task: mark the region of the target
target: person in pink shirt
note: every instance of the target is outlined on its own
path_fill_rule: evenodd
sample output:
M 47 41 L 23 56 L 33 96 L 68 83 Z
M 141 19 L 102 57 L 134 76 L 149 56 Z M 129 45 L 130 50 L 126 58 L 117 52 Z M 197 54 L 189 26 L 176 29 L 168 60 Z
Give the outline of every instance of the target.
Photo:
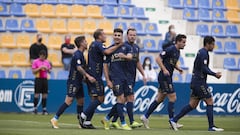
M 39 53 L 39 58 L 35 59 L 32 64 L 32 71 L 35 76 L 35 80 L 34 89 L 35 89 L 34 94 L 34 114 L 37 114 L 37 106 L 40 93 L 42 94 L 42 107 L 43 109 L 42 114 L 44 115 L 48 115 L 48 113 L 46 107 L 48 91 L 48 79 L 47 81 L 48 73 L 49 73 L 51 69 L 51 65 L 49 61 L 47 59 L 46 61 L 47 52 L 45 50 L 41 50 Z

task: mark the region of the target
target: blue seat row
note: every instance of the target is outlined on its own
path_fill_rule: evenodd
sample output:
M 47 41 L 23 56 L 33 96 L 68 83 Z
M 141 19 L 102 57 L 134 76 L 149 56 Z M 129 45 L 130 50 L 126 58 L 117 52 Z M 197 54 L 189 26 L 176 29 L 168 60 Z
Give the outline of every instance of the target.
M 26 15 L 25 14 L 23 10 L 23 6 L 21 4 L 13 3 L 11 4 L 9 10 L 8 9 L 6 4 L 2 3 L 0 3 L 0 10 L 1 8 L 0 12 L 0 16 L 4 16 L 7 17 L 12 15 L 17 17 L 21 17 Z
M 235 58 L 231 57 L 226 57 L 228 58 L 224 58 L 223 67 L 225 69 L 232 71 L 240 71 L 240 57 L 238 60 L 238 64 L 237 61 L 236 62 Z
M 222 43 L 223 42 L 217 41 L 215 42 L 216 46 L 214 50 L 214 53 L 217 54 L 227 54 L 225 53 L 234 54 L 240 54 L 240 51 L 237 46 L 237 42 L 233 41 L 227 41 L 224 43 L 224 47 Z
M 5 23 L 5 27 L 2 25 L 4 24 L 2 20 L 0 18 L 0 32 L 4 32 L 8 31 L 13 32 L 23 32 L 21 31 L 30 32 L 37 32 L 37 31 L 34 24 L 33 20 L 29 19 L 23 19 L 21 22 L 21 23 L 20 27 L 17 19 L 6 19 Z

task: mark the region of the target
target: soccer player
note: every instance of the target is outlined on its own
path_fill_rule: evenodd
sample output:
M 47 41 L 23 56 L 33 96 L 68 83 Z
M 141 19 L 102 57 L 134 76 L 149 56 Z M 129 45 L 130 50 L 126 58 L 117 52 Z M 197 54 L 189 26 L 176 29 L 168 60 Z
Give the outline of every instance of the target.
M 172 46 L 167 48 L 163 51 L 160 54 L 156 59 L 157 64 L 160 66 L 161 70 L 158 75 L 159 89 L 158 94 L 155 101 L 153 101 L 145 114 L 140 117 L 143 123 L 146 128 L 149 128 L 149 124 L 148 126 L 149 121 L 148 118 L 157 107 L 159 104 L 163 102 L 166 96 L 167 96 L 169 100 L 168 105 L 168 110 L 169 118 L 172 118 L 174 114 L 174 104 L 176 100 L 176 95 L 175 91 L 173 87 L 172 81 L 172 77 L 174 69 L 174 68 L 178 70 L 181 74 L 183 72 L 181 68 L 179 68 L 177 64 L 180 54 L 180 49 L 184 49 L 186 41 L 186 36 L 181 34 L 180 34 L 176 36 L 176 38 L 175 45 Z M 181 126 L 183 125 L 178 124 Z
M 119 47 L 122 45 L 119 45 L 106 49 L 105 45 L 103 43 L 107 42 L 106 41 L 106 36 L 103 30 L 104 29 L 98 29 L 94 32 L 93 36 L 95 40 L 91 44 L 88 51 L 88 70 L 87 72 L 97 80 L 94 83 L 87 81 L 87 83 L 89 94 L 90 95 L 92 99 L 89 105 L 86 110 L 82 113 L 81 112 L 80 121 L 80 125 L 83 127 L 81 128 L 94 129 L 96 128 L 92 125 L 91 120 L 95 111 L 95 110 L 99 104 L 100 105 L 104 100 L 104 87 L 102 78 L 103 64 L 103 57 L 110 54 L 114 51 Z
M 129 90 L 127 74 L 126 69 L 126 61 L 132 59 L 132 50 L 131 46 L 127 44 L 123 44 L 123 34 L 123 30 L 119 28 L 115 28 L 114 31 L 113 40 L 114 38 L 114 44 L 108 48 L 110 48 L 115 46 L 119 46 L 120 43 L 124 45 L 117 49 L 117 50 L 107 57 L 106 63 L 104 63 L 104 72 L 108 87 L 112 89 L 114 94 L 117 98 L 117 102 L 112 108 L 107 116 L 101 121 L 103 124 L 105 129 L 109 131 L 109 122 L 112 116 L 116 115 L 117 113 L 119 118 L 120 116 L 121 125 L 121 129 L 126 130 L 132 130 L 132 128 L 127 125 L 125 120 L 124 113 L 125 96 L 126 94 Z
M 189 104 L 182 108 L 181 112 L 171 119 L 169 121 L 170 124 L 175 131 L 179 130 L 176 126 L 176 123 L 185 115 L 191 111 L 196 108 L 200 100 L 204 100 L 207 105 L 206 111 L 208 120 L 209 127 L 208 130 L 211 131 L 224 131 L 224 129 L 216 127 L 214 124 L 213 119 L 213 98 L 211 93 L 208 88 L 208 86 L 206 82 L 208 74 L 217 78 L 221 78 L 221 72 L 216 72 L 216 73 L 210 70 L 208 66 L 209 64 L 209 56 L 208 52 L 209 52 L 213 51 L 215 43 L 215 39 L 211 36 L 206 36 L 203 41 L 204 47 L 198 51 L 197 55 L 194 62 L 193 73 L 191 82 L 190 86 L 191 90 L 191 95 Z
M 62 114 L 72 103 L 75 97 L 77 100 L 77 111 L 78 115 L 80 115 L 83 109 L 84 96 L 84 92 L 83 88 L 82 81 L 84 77 L 90 81 L 90 82 L 94 82 L 97 80 L 96 79 L 87 73 L 84 69 L 86 66 L 86 62 L 84 58 L 83 52 L 87 49 L 87 42 L 84 36 L 78 36 L 74 41 L 78 49 L 73 55 L 72 59 L 71 64 L 69 75 L 67 82 L 67 94 L 64 102 L 60 107 L 55 115 L 51 120 L 52 127 L 55 128 L 59 128 L 58 125 L 58 120 L 59 118 Z

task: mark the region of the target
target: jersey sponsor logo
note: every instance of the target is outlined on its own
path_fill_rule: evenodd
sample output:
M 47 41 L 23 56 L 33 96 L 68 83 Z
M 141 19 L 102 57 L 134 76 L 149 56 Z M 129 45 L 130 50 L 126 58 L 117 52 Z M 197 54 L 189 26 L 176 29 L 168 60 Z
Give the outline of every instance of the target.
M 207 64 L 207 60 L 205 58 L 204 63 L 205 64 Z
M 166 51 L 162 51 L 161 54 L 161 55 L 165 55 L 166 53 Z
M 77 61 L 78 64 L 81 64 L 81 60 L 79 58 Z

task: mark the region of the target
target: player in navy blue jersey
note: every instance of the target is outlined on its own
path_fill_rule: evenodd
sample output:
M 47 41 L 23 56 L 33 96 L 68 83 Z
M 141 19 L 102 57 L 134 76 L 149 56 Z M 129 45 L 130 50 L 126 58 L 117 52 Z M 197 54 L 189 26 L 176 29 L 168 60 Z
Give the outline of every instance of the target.
M 103 43 L 107 42 L 106 41 L 106 36 L 103 30 L 104 29 L 98 29 L 94 32 L 93 36 L 95 40 L 91 44 L 88 51 L 88 68 L 87 72 L 97 80 L 93 83 L 87 80 L 88 92 L 92 99 L 89 105 L 83 113 L 81 113 L 80 120 L 80 126 L 81 124 L 82 128 L 95 129 L 95 127 L 91 124 L 91 120 L 95 111 L 95 110 L 99 104 L 100 105 L 104 100 L 104 87 L 102 78 L 103 64 L 103 59 L 105 55 L 109 55 L 110 54 L 114 51 L 121 46 L 121 44 L 107 49 Z
M 190 85 L 191 91 L 191 95 L 189 104 L 184 107 L 178 115 L 171 119 L 169 121 L 170 124 L 175 131 L 179 129 L 175 126 L 179 119 L 180 119 L 185 115 L 191 111 L 196 108 L 200 100 L 204 100 L 207 105 L 206 110 L 208 121 L 209 126 L 208 130 L 211 131 L 224 131 L 224 129 L 216 127 L 214 124 L 213 119 L 213 98 L 211 92 L 209 91 L 207 83 L 206 84 L 207 79 L 207 75 L 209 75 L 213 76 L 217 78 L 221 78 L 221 72 L 216 72 L 216 73 L 210 70 L 208 66 L 209 64 L 209 56 L 208 52 L 209 52 L 213 51 L 215 43 L 215 39 L 211 36 L 206 36 L 203 41 L 204 47 L 198 51 L 197 55 L 195 59 L 194 64 L 192 78 Z
M 123 44 L 123 38 L 123 30 L 119 28 L 115 28 L 114 31 L 113 40 L 114 38 L 114 44 L 108 48 L 110 48 L 122 44 L 123 45 L 107 57 L 106 63 L 104 63 L 104 71 L 108 87 L 112 89 L 114 94 L 117 98 L 117 102 L 112 108 L 110 112 L 102 121 L 103 124 L 105 129 L 109 129 L 109 122 L 112 116 L 116 115 L 117 113 L 119 118 L 120 116 L 121 125 L 121 129 L 126 130 L 131 130 L 131 129 L 126 123 L 124 116 L 124 112 L 125 96 L 126 94 L 129 90 L 127 74 L 126 69 L 127 71 L 127 62 L 128 60 L 132 60 L 132 48 L 130 45 L 126 44 Z
M 145 114 L 140 117 L 143 123 L 146 128 L 149 128 L 148 124 L 149 122 L 148 118 L 157 107 L 159 104 L 163 102 L 166 96 L 167 96 L 169 100 L 168 105 L 168 110 L 169 118 L 172 118 L 174 114 L 174 104 L 176 100 L 176 93 L 173 86 L 172 81 L 172 77 L 174 69 L 177 69 L 181 74 L 183 71 L 182 69 L 178 67 L 177 63 L 180 55 L 180 49 L 184 49 L 186 41 L 186 36 L 181 34 L 180 34 L 176 36 L 176 38 L 175 45 L 171 46 L 167 48 L 163 51 L 160 54 L 156 59 L 157 64 L 160 66 L 161 70 L 158 75 L 159 89 L 158 94 L 155 101 L 153 101 Z M 181 126 L 183 125 L 178 124 Z
M 88 74 L 85 70 L 86 64 L 83 53 L 87 48 L 87 42 L 84 36 L 80 36 L 76 38 L 74 42 L 78 49 L 73 55 L 72 59 L 71 64 L 70 70 L 67 82 L 67 94 L 64 102 L 60 107 L 54 117 L 51 119 L 51 123 L 53 128 L 59 128 L 58 125 L 58 120 L 59 118 L 62 114 L 72 103 L 75 97 L 77 100 L 77 111 L 78 115 L 80 115 L 83 109 L 84 96 L 84 92 L 83 88 L 82 83 L 83 78 L 85 78 L 89 80 L 89 81 L 93 83 L 96 81 L 95 78 Z

